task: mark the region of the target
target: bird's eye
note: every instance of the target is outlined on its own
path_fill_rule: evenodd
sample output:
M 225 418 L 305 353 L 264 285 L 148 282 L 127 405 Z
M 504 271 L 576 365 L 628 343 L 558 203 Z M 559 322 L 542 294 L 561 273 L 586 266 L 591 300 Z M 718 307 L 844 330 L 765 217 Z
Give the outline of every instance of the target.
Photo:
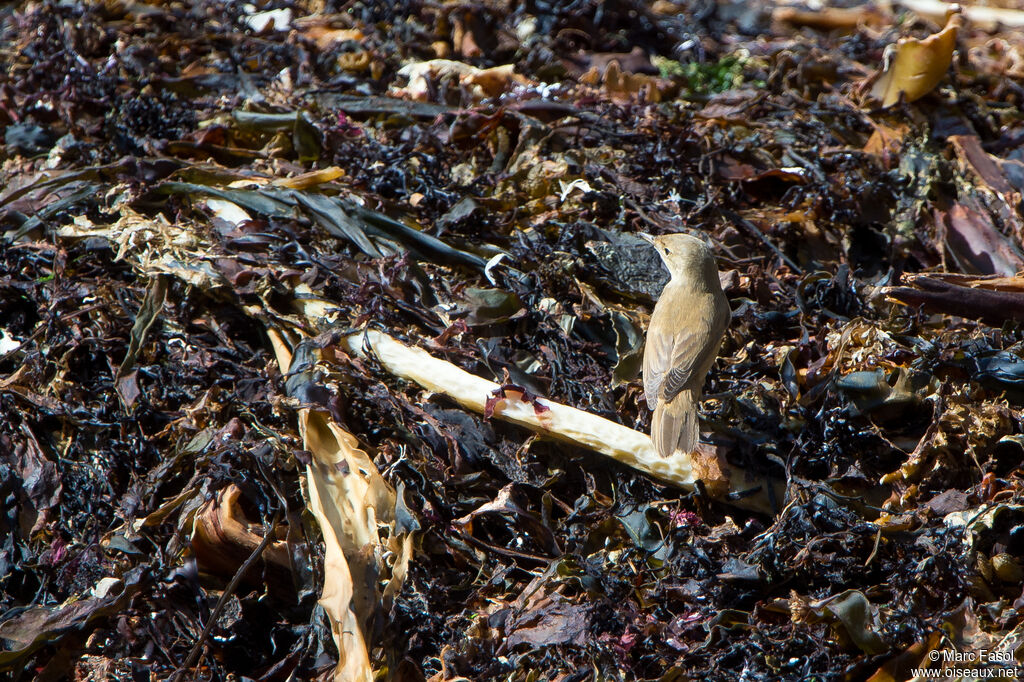
M 672 254 L 671 253 L 671 251 L 667 248 L 666 247 L 665 252 L 668 255 Z

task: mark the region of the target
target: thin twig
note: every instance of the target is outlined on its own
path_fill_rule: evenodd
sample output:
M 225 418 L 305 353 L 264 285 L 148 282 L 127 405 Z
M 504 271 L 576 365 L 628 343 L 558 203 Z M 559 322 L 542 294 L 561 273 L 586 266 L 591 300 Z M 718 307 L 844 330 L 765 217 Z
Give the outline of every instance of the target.
M 796 274 L 803 274 L 802 269 L 773 244 L 768 239 L 757 227 L 734 212 L 726 209 L 721 209 L 722 214 L 735 224 L 742 227 L 758 239 L 778 256 Z
M 241 566 L 229 582 L 210 615 L 202 632 L 190 651 L 184 663 L 170 677 L 171 682 L 175 682 L 183 677 L 186 670 L 190 669 L 196 664 L 205 642 L 217 621 L 229 598 L 234 592 L 245 575 L 252 566 L 261 556 L 263 552 L 273 540 L 273 531 L 282 516 L 279 508 L 270 523 L 263 539 Z

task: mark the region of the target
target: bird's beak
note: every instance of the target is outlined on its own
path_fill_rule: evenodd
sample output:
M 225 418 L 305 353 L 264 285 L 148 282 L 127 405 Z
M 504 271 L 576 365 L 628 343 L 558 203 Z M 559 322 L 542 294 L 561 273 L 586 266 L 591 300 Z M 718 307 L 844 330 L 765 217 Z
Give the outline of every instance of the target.
M 654 245 L 654 237 L 647 233 L 639 232 L 635 234 L 641 238 L 653 245 Z

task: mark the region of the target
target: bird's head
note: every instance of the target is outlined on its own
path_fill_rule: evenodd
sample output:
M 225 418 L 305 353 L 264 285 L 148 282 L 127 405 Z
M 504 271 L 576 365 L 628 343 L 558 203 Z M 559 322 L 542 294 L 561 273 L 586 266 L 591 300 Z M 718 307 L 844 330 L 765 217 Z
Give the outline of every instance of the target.
M 670 273 L 671 277 L 694 277 L 699 273 L 703 275 L 713 274 L 717 279 L 717 268 L 712 250 L 706 242 L 698 237 L 683 233 L 670 234 L 654 237 L 641 233 L 640 236 L 647 240 L 655 247 Z

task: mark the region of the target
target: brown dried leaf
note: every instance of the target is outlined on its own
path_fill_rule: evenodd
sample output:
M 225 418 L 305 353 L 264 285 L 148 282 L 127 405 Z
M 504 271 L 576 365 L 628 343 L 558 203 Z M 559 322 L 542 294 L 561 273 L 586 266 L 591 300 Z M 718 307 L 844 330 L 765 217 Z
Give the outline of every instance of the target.
M 998 231 L 988 213 L 982 210 L 977 201 L 967 203 L 955 203 L 944 217 L 947 230 L 947 245 L 964 270 L 973 270 L 980 274 L 992 274 L 1004 276 L 1011 276 L 1024 269 L 1024 258 L 1017 247 Z M 938 219 L 944 218 L 940 213 Z
M 871 92 L 872 96 L 881 100 L 883 107 L 889 107 L 902 99 L 911 103 L 932 91 L 938 84 L 949 68 L 956 45 L 957 31 L 964 23 L 958 6 L 954 6 L 943 30 L 924 39 L 901 38 L 895 46 L 895 53 L 884 72 L 874 85 Z
M 230 484 L 218 493 L 216 499 L 208 502 L 195 518 L 191 543 L 200 564 L 208 570 L 231 576 L 262 542 L 261 528 L 247 519 L 240 505 L 242 490 L 236 484 Z M 288 544 L 283 541 L 273 541 L 263 551 L 262 558 L 285 569 L 290 569 Z

